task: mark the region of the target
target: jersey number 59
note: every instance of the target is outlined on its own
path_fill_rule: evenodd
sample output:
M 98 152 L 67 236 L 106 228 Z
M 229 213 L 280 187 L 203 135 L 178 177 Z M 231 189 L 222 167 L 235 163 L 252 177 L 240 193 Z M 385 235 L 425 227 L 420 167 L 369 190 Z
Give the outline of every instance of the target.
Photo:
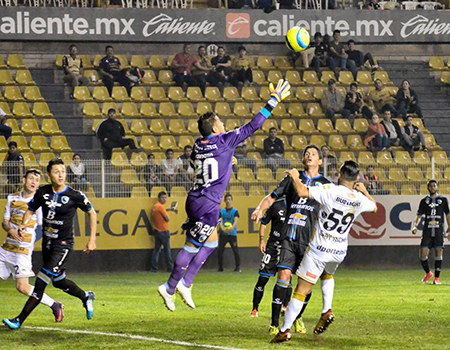
M 342 211 L 336 209 L 332 209 L 334 210 L 326 218 L 326 220 L 323 225 L 324 229 L 328 231 L 336 231 L 340 234 L 344 234 L 349 228 L 353 222 L 355 215 L 352 213 L 348 213 L 344 216 Z

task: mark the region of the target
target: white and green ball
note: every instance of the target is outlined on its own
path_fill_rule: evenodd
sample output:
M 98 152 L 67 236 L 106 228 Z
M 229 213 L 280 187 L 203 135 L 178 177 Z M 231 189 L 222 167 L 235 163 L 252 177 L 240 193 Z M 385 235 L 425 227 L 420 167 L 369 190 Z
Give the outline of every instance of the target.
M 291 50 L 296 52 L 300 52 L 304 50 L 309 46 L 310 42 L 310 36 L 308 31 L 304 28 L 297 26 L 290 29 L 287 33 L 285 38 L 286 46 Z

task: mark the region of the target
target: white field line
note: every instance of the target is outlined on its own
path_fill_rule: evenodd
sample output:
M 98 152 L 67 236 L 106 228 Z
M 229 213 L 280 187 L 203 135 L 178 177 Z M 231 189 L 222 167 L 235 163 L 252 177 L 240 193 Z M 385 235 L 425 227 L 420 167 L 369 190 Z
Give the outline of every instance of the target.
M 213 345 L 202 344 L 186 342 L 182 341 L 176 341 L 164 339 L 143 336 L 130 334 L 120 333 L 113 333 L 92 331 L 69 329 L 60 328 L 42 327 L 34 327 L 26 326 L 22 328 L 31 330 L 44 331 L 52 331 L 69 333 L 76 334 L 96 335 L 100 336 L 130 339 L 151 342 L 156 342 L 176 345 L 181 346 L 199 348 L 213 349 L 228 350 L 241 350 L 243 349 Z

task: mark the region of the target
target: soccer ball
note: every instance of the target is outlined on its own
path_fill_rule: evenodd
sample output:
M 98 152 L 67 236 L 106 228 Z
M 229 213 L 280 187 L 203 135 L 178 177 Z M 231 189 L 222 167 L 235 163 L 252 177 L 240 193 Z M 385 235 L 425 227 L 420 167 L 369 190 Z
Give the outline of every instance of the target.
M 228 228 L 232 228 L 233 224 L 229 222 L 225 222 L 223 225 L 224 227 L 228 229 Z
M 297 26 L 290 29 L 287 33 L 285 39 L 286 46 L 291 50 L 296 52 L 300 52 L 306 49 L 310 43 L 310 36 L 308 31 L 304 28 Z

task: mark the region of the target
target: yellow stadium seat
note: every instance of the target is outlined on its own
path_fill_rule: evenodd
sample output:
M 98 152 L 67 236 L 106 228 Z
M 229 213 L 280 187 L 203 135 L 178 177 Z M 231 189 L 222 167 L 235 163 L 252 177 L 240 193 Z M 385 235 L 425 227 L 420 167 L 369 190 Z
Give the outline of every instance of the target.
M 7 69 L 7 66 L 4 60 L 3 54 L 2 56 L 0 53 L 0 69 Z M 61 57 L 61 61 L 62 63 L 62 59 Z
M 347 71 L 340 71 L 339 76 L 339 80 L 340 84 L 345 85 L 343 86 L 348 86 L 353 83 L 355 82 L 355 81 L 351 72 Z
M 252 72 L 253 83 L 257 85 L 262 86 L 267 85 L 268 83 L 265 76 L 263 71 L 253 69 Z
M 232 114 L 229 104 L 226 102 L 217 102 L 215 105 L 214 113 L 218 116 L 222 118 L 231 117 L 233 116 L 233 112 Z
M 249 189 L 249 196 L 263 196 L 266 194 L 263 186 L 259 185 L 251 185 Z
M 257 114 L 264 108 L 265 104 L 266 103 L 260 102 L 255 102 L 256 103 L 253 103 L 251 112 L 253 116 Z
M 131 198 L 148 198 L 149 196 L 147 189 L 143 186 L 134 186 L 132 189 L 131 194 Z
M 142 183 L 141 182 L 138 177 L 135 170 L 133 169 L 123 169 L 121 173 L 120 182 L 127 186 L 132 186 L 138 184 Z
M 255 160 L 256 162 L 257 167 L 262 167 L 263 165 L 263 159 L 260 152 L 247 152 L 247 158 Z
M 51 150 L 50 149 L 47 142 L 46 137 L 42 136 L 32 136 L 30 142 L 30 148 L 35 152 L 48 152 Z
M 121 114 L 117 105 L 115 102 L 104 102 L 102 106 L 102 114 L 105 116 L 107 116 L 110 109 L 114 109 L 116 113 L 116 116 L 121 116 Z
M 350 151 L 342 151 L 340 154 L 339 160 L 339 164 L 343 164 L 345 161 L 350 160 L 351 160 L 356 162 L 356 158 L 354 152 Z
M 143 103 L 141 104 L 140 113 L 141 115 L 146 118 L 152 118 L 159 117 L 159 113 L 157 111 L 155 104 L 151 103 Z
M 181 87 L 177 87 L 171 86 L 168 90 L 168 97 L 171 101 L 176 102 L 186 101 L 188 99 L 184 96 L 184 92 L 182 88 Z
M 11 73 L 7 70 L 0 70 L 0 85 L 15 85 L 15 83 L 12 78 Z
M 130 118 L 136 118 L 140 117 L 140 114 L 137 108 L 137 105 L 133 102 L 125 102 L 122 104 L 122 108 L 121 112 L 123 116 Z
M 190 135 L 182 135 L 184 136 L 180 136 L 179 139 L 178 145 L 180 149 L 184 149 L 185 146 L 189 145 L 193 147 L 195 142 L 193 137 Z
M 356 80 L 359 85 L 366 86 L 372 86 L 374 83 L 372 79 L 371 73 L 368 71 L 358 71 Z
M 289 160 L 290 161 L 292 166 L 296 167 L 300 166 L 301 162 L 298 152 L 285 152 L 285 159 Z
M 79 86 L 74 88 L 74 99 L 79 102 L 88 102 L 93 101 L 93 98 L 92 98 L 88 88 L 85 86 Z
M 388 177 L 389 181 L 395 182 L 398 183 L 405 183 L 407 180 L 405 176 L 404 172 L 402 168 L 393 167 L 389 169 L 389 173 Z
M 22 132 L 19 127 L 18 123 L 16 119 L 12 119 L 10 118 L 6 120 L 4 124 L 7 126 L 11 127 L 12 131 L 12 135 L 22 135 Z M 5 137 L 0 137 L 3 138 Z
M 173 119 L 169 121 L 169 126 L 168 128 L 170 132 L 174 135 L 179 135 L 186 134 L 187 132 L 185 125 L 183 120 L 179 119 Z
M 428 152 L 424 151 L 416 151 L 418 152 L 414 152 L 414 156 L 413 159 L 414 163 L 418 165 L 419 166 L 430 166 L 430 158 L 428 154 Z
M 187 195 L 187 193 L 185 187 L 181 186 L 174 186 L 171 188 L 170 197 L 186 197 Z
M 98 54 L 94 56 L 93 65 L 95 68 L 99 68 L 99 65 L 101 60 L 104 56 L 105 55 L 100 55 Z
M 268 74 L 267 78 L 268 82 L 274 84 L 275 87 L 277 85 L 279 80 L 284 78 L 281 72 L 282 71 L 275 70 L 271 70 L 273 71 L 269 71 Z
M 59 135 L 61 136 L 52 136 L 51 139 L 50 146 L 54 151 L 59 152 L 71 151 L 71 149 L 69 145 L 65 136 Z
M 4 91 L 4 98 L 9 102 L 17 102 L 24 101 L 20 88 L 16 86 L 7 86 Z
M 423 173 L 421 169 L 417 167 L 409 167 L 407 171 L 407 179 L 416 182 L 421 182 L 425 181 L 425 179 Z
M 160 84 L 156 77 L 156 76 L 153 70 L 146 70 L 143 78 L 141 82 L 142 85 L 149 86 L 155 86 Z
M 41 129 L 45 136 L 46 135 L 61 135 L 62 133 L 56 120 L 54 119 L 44 119 L 42 122 Z
M 160 55 L 151 55 L 149 59 L 149 65 L 152 69 L 156 69 L 158 70 L 167 68 L 167 66 L 165 62 L 163 57 Z
M 425 133 L 429 132 L 428 131 L 425 127 L 421 118 L 413 118 L 412 120 L 412 124 L 419 128 L 419 130 L 423 131 Z
M 189 120 L 188 121 L 188 128 L 187 128 L 190 133 L 195 135 L 199 135 L 198 124 L 196 119 L 191 119 Z
M 125 87 L 121 86 L 115 86 L 113 87 L 112 96 L 111 96 L 113 99 L 114 100 L 118 102 L 127 102 L 131 101 L 131 100 Z
M 223 91 L 223 95 L 224 99 L 228 102 L 238 102 L 242 101 L 242 99 L 239 94 L 238 89 L 237 91 L 236 87 L 225 87 Z
M 280 103 L 273 109 L 272 114 L 275 118 L 285 118 L 289 117 L 288 111 L 287 113 L 284 103 Z
M 300 75 L 298 71 L 289 70 L 286 72 L 286 76 L 285 78 L 291 85 L 292 86 L 297 86 L 304 85 L 304 83 L 301 79 Z
M 131 97 L 133 101 L 138 102 L 145 102 L 149 101 L 149 97 L 148 97 L 146 89 L 143 87 L 133 87 L 131 91 Z
M 118 121 L 122 124 L 126 135 L 131 135 L 131 131 L 128 126 L 127 122 L 123 119 L 117 119 L 117 121 Z
M 383 183 L 388 181 L 385 170 L 382 168 L 374 168 L 374 174 L 378 176 L 379 180 L 379 181 Z M 374 165 L 372 164 L 371 164 L 372 166 Z
M 248 103 L 244 102 L 237 102 L 234 104 L 233 113 L 234 113 L 236 117 L 243 118 L 253 117 L 252 116 L 252 115 L 249 108 Z
M 152 186 L 151 192 L 151 196 L 149 197 L 153 198 L 157 198 L 158 197 L 158 193 L 162 192 L 166 192 L 167 194 L 167 191 L 165 187 L 155 186 L 153 188 Z
M 246 196 L 246 192 L 244 187 L 241 185 L 230 185 L 230 187 L 229 192 L 233 195 L 231 196 L 237 197 L 242 196 Z M 232 177 L 234 176 L 233 174 Z
M 197 115 L 191 102 L 180 102 L 178 106 L 178 114 L 183 118 L 189 118 L 196 117 Z
M 280 128 L 283 134 L 287 134 L 290 135 L 298 133 L 299 131 L 295 122 L 295 120 L 291 119 L 283 119 L 281 122 Z
M 156 102 L 163 102 L 168 101 L 168 99 L 164 90 L 162 87 L 151 87 L 149 97 L 150 95 L 150 100 Z
M 445 65 L 443 58 L 439 56 L 431 56 L 429 60 L 429 67 L 434 70 L 444 70 L 448 69 Z
M 323 112 L 321 107 L 320 104 L 316 103 L 308 103 L 306 107 L 306 111 L 310 117 L 317 118 L 322 118 L 326 115 Z
M 95 86 L 93 90 L 93 94 L 92 95 L 95 100 L 99 102 L 108 102 L 112 101 L 112 99 L 109 95 L 109 93 L 106 87 L 102 86 Z M 75 90 L 77 89 L 76 87 Z
M 383 186 L 383 190 L 388 192 L 391 195 L 398 195 L 398 190 L 396 185 L 392 184 L 386 184 Z
M 42 102 L 45 100 L 44 99 L 41 94 L 39 88 L 36 86 L 26 86 L 24 92 L 24 96 L 27 101 L 34 102 Z
M 31 118 L 34 116 L 33 115 L 30 110 L 27 103 L 21 102 L 15 102 L 13 106 L 13 115 L 18 118 Z
M 342 87 L 337 87 L 336 90 L 338 91 L 345 97 L 347 93 L 346 88 L 341 86 Z
M 22 56 L 19 54 L 9 54 L 8 56 L 7 63 L 8 67 L 14 69 L 25 69 L 26 67 L 26 66 L 23 61 Z
M 30 71 L 26 70 L 18 70 L 15 77 L 15 80 L 18 85 L 31 86 L 32 86 L 36 85 L 31 75 Z
M 450 180 L 450 167 L 446 167 L 444 170 L 444 177 L 446 180 Z
M 422 195 L 427 195 L 429 194 L 427 186 L 427 184 L 422 184 L 420 185 L 419 194 Z M 441 192 L 440 190 L 439 192 Z
M 446 71 L 442 72 L 440 79 L 441 84 L 449 85 L 450 83 L 450 73 L 449 71 Z
M 270 182 L 268 183 L 275 181 L 272 170 L 267 168 L 262 168 L 258 169 L 256 177 L 258 181 L 263 182 Z
M 329 80 L 332 79 L 336 81 L 336 78 L 333 72 L 331 71 L 323 71 L 322 74 L 321 78 L 321 82 L 326 85 L 327 85 Z
M 327 144 L 325 140 L 324 136 L 320 135 L 312 135 L 310 141 L 310 143 L 319 147 L 323 147 L 322 146 Z
M 263 146 L 264 141 L 267 137 L 267 135 L 256 135 L 254 138 L 254 147 L 256 150 L 263 151 L 264 149 L 264 144 Z
M 94 66 L 91 61 L 88 55 L 78 55 L 82 60 L 84 70 L 85 69 L 93 69 L 94 67 Z
M 260 88 L 260 92 L 259 95 L 262 101 L 268 101 L 270 98 L 270 92 L 267 86 L 265 86 Z
M 306 114 L 301 103 L 290 103 L 288 107 L 288 112 L 292 117 L 297 118 L 302 118 L 307 117 L 307 112 Z
M 94 119 L 92 123 L 91 131 L 94 133 L 96 133 L 97 130 L 99 125 L 105 120 L 103 119 Z
M 93 70 L 84 70 L 83 74 L 85 78 L 87 78 L 89 82 L 90 85 L 101 85 L 103 84 L 97 71 Z
M 281 70 L 288 70 L 293 68 L 293 67 L 289 58 L 290 57 L 284 56 L 279 56 L 275 57 L 275 67 Z M 287 79 L 287 76 L 286 79 L 287 80 L 291 83 L 292 83 L 291 80 Z
M 429 150 L 439 150 L 442 148 L 438 145 L 437 145 L 436 141 L 433 135 L 431 134 L 424 134 L 425 141 L 426 147 Z
M 5 102 L 0 102 L 0 107 L 6 115 L 6 117 L 12 117 L 12 113 L 9 107 L 9 104 Z
M 130 129 L 134 135 L 145 135 L 150 133 L 150 132 L 146 123 L 145 120 L 139 119 L 133 119 L 131 123 L 131 125 Z
M 149 67 L 144 56 L 142 55 L 133 55 L 131 56 L 130 65 L 133 67 L 138 67 L 142 69 L 148 69 Z
M 189 101 L 194 102 L 206 101 L 201 90 L 199 87 L 188 87 L 187 90 L 186 97 L 187 97 Z
M 159 147 L 155 137 L 153 136 L 147 135 L 141 137 L 140 147 L 145 151 L 147 152 L 150 151 L 155 151 L 159 150 Z
M 169 135 L 162 135 L 160 139 L 160 148 L 165 151 L 169 149 L 178 150 L 178 146 L 174 137 L 175 136 Z
M 403 184 L 401 188 L 401 195 L 415 195 L 419 194 L 417 192 L 416 186 L 411 184 Z
M 274 64 L 273 66 L 272 59 L 268 56 L 258 56 L 257 63 L 257 65 L 260 69 L 264 70 L 268 70 L 275 69 Z
M 177 117 L 178 115 L 175 109 L 175 107 L 173 103 L 171 102 L 161 102 L 160 105 L 159 109 L 159 113 L 162 117 L 166 118 L 170 118 Z
M 434 159 L 436 166 L 441 167 L 445 167 L 450 165 L 450 164 L 449 160 L 445 151 L 435 151 L 431 154 Z
M 345 143 L 343 138 L 342 135 L 330 135 L 328 142 L 328 144 L 331 150 L 338 151 L 344 151 L 348 150 L 348 148 Z
M 357 133 L 361 133 L 363 134 L 367 133 L 369 124 L 368 125 L 368 121 L 365 119 L 355 119 L 354 122 L 354 129 Z
M 123 151 L 114 151 L 112 154 L 111 161 L 111 165 L 112 165 L 116 168 L 121 168 L 128 167 L 129 165 L 129 161 L 127 156 L 125 152 Z
M 174 85 L 175 83 L 175 81 L 173 79 L 173 74 L 171 70 L 160 70 L 158 76 L 158 80 L 161 84 L 166 85 Z
M 169 131 L 168 131 L 164 120 L 162 119 L 155 119 L 150 121 L 150 130 L 152 134 L 161 135 L 169 134 Z
M 200 102 L 197 104 L 197 108 L 196 111 L 198 115 L 199 116 L 200 116 L 208 112 L 212 112 L 213 110 L 211 104 L 208 102 Z
M 237 179 L 239 182 L 248 183 L 255 183 L 256 181 L 255 177 L 252 170 L 248 168 L 241 168 L 238 170 Z
M 241 125 L 240 121 L 237 119 L 227 119 L 225 125 L 225 129 L 228 131 L 233 130 L 240 127 Z
M 17 144 L 17 148 L 19 152 L 29 152 L 30 150 L 30 148 L 28 146 L 27 141 L 25 137 L 20 135 L 15 135 L 11 137 L 9 141 L 15 141 Z
M 50 111 L 47 103 L 45 102 L 35 102 L 33 106 L 33 113 L 35 117 L 40 118 L 53 118 L 53 114 Z
M 366 150 L 366 147 L 365 147 L 361 138 L 360 135 L 348 135 L 347 138 L 346 144 L 349 149 L 353 151 L 362 151 Z
M 394 159 L 396 164 L 400 166 L 406 167 L 413 166 L 414 164 L 411 159 L 409 152 L 405 151 L 396 151 Z
M 125 69 L 130 68 L 130 65 L 129 65 L 127 57 L 124 55 L 114 55 L 119 59 L 120 63 L 121 69 Z
M 314 102 L 315 100 L 316 99 L 312 96 L 311 91 L 309 87 L 297 87 L 295 94 L 295 97 L 301 102 Z
M 437 181 L 440 182 L 444 180 L 441 170 L 439 168 L 435 168 L 434 170 L 434 174 L 431 167 L 428 167 L 426 171 L 426 179 L 428 180 L 432 180 L 432 179 Z
M 439 193 L 445 195 L 450 195 L 450 186 L 447 184 L 443 184 L 439 186 Z
M 358 157 L 358 164 L 362 167 L 372 166 L 376 164 L 375 160 L 373 156 L 372 152 L 364 151 L 360 151 Z
M 73 158 L 74 154 L 74 152 L 62 152 L 60 153 L 60 157 L 64 162 L 66 164 L 70 164 Z
M 46 168 L 48 164 L 51 160 L 55 158 L 55 154 L 52 152 L 41 152 L 39 156 L 39 166 L 44 169 L 45 169 L 46 172 Z M 72 159 L 69 160 L 72 161 Z
M 22 121 L 21 129 L 24 134 L 27 135 L 41 135 L 41 131 L 37 122 L 35 119 L 26 119 Z
M 320 86 L 316 86 L 315 88 L 314 86 L 313 95 L 314 99 L 318 101 L 321 101 L 323 94 L 327 89 L 326 87 Z
M 377 153 L 377 163 L 381 166 L 387 167 L 391 167 L 395 165 L 394 159 L 393 161 L 390 151 L 381 151 Z
M 314 85 L 312 86 L 318 85 L 322 85 L 321 81 L 319 81 L 317 74 L 315 71 L 304 71 L 303 74 L 303 80 L 306 85 Z
M 271 119 L 267 119 L 264 123 L 261 128 L 263 133 L 264 134 L 268 134 L 271 128 L 274 128 L 278 130 L 278 125 L 276 121 L 277 120 Z
M 309 143 L 304 135 L 296 135 L 292 137 L 292 146 L 295 151 L 303 151 Z
M 225 100 L 221 97 L 220 90 L 216 87 L 207 87 L 205 91 L 205 97 L 207 101 L 212 102 L 216 102 Z
M 140 168 L 144 167 L 147 163 L 147 156 L 145 152 L 133 152 L 132 155 L 130 162 L 131 165 L 135 167 Z
M 37 168 L 38 166 L 35 154 L 30 152 L 25 152 L 21 154 L 24 160 L 24 164 L 27 169 L 32 168 Z
M 336 122 L 336 131 L 341 134 L 350 134 L 354 132 L 354 131 L 352 128 L 348 119 L 337 119 Z
M 334 129 L 332 121 L 328 119 L 319 119 L 317 125 L 317 129 L 319 132 L 319 133 L 327 135 L 336 133 L 336 130 Z
M 391 83 L 388 73 L 385 71 L 375 71 L 374 74 L 374 81 L 378 79 L 382 81 L 383 85 L 393 86 L 394 85 L 392 81 Z
M 300 132 L 303 134 L 309 135 L 313 134 L 317 134 L 318 132 L 316 128 L 312 119 L 302 119 L 304 120 L 300 120 L 299 127 Z

